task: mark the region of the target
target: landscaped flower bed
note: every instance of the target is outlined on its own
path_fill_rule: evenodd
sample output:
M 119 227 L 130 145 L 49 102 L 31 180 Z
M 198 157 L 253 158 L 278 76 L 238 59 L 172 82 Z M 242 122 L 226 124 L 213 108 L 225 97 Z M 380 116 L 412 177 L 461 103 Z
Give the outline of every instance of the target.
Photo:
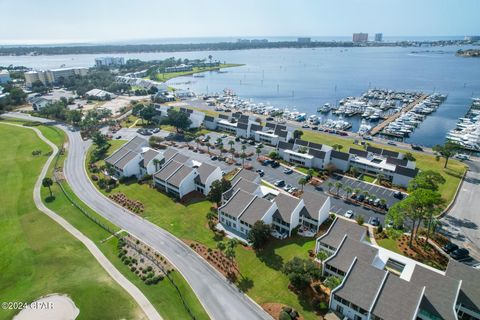
M 126 197 L 127 196 L 123 193 L 117 193 L 113 194 L 110 194 L 108 197 L 117 203 L 135 213 L 140 214 L 144 212 L 144 206 L 141 202 L 136 200 L 132 200 Z
M 129 266 L 131 271 L 137 275 L 145 284 L 149 285 L 156 284 L 164 279 L 165 276 L 171 272 L 175 271 L 173 267 L 164 257 L 142 242 L 130 235 L 128 235 L 119 240 L 118 247 L 119 252 L 118 256 L 125 265 Z
M 218 249 L 212 249 L 202 244 L 195 242 L 189 242 L 189 246 L 199 254 L 221 273 L 231 281 L 235 281 L 239 275 L 237 263 L 226 258 L 222 251 Z

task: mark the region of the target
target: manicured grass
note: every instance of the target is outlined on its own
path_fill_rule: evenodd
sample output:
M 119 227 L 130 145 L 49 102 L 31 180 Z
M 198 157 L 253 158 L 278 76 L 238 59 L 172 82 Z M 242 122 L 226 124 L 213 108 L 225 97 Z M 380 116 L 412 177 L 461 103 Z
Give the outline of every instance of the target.
M 190 71 L 179 72 L 163 73 L 159 73 L 156 75 L 154 80 L 165 82 L 176 77 L 191 75 L 202 72 L 218 70 L 224 68 L 235 67 L 242 66 L 242 64 L 220 64 L 220 66 L 216 67 L 195 67 Z
M 361 176 L 360 180 L 367 182 L 372 183 L 374 182 L 376 178 L 368 175 L 366 175 L 365 174 Z
M 54 201 L 46 203 L 49 208 L 61 215 L 84 234 L 96 243 L 96 244 L 103 253 L 115 266 L 126 277 L 141 290 L 158 311 L 164 319 L 188 319 L 189 315 L 185 309 L 179 296 L 175 288 L 166 278 L 162 281 L 155 285 L 147 285 L 133 273 L 122 262 L 117 256 L 118 252 L 117 247 L 118 239 L 116 238 L 89 219 L 79 210 L 73 206 L 62 192 L 59 186 L 55 184 L 52 188 L 52 190 L 56 197 Z M 185 298 L 188 305 L 197 319 L 210 319 L 191 288 L 179 272 L 173 272 L 171 275 L 175 283 L 179 288 Z M 70 197 L 79 205 L 92 216 L 106 226 L 115 231 L 120 229 L 85 205 L 73 192 L 67 183 L 63 181 L 62 185 Z M 118 140 L 112 140 L 110 150 L 112 152 L 119 148 L 126 141 Z M 52 129 L 59 131 L 60 136 L 56 135 L 56 141 L 51 141 L 58 144 L 65 139 L 64 133 L 56 128 Z M 44 134 L 51 131 L 51 127 L 38 127 Z M 48 198 L 48 189 L 42 189 L 42 198 Z M 59 164 L 62 164 L 65 157 L 64 154 L 60 159 Z M 53 175 L 53 164 L 49 172 Z
M 457 187 L 460 182 L 462 176 L 466 169 L 466 165 L 454 159 L 449 160 L 448 167 L 444 170 L 444 158 L 437 161 L 435 156 L 424 153 L 400 149 L 393 146 L 387 146 L 369 142 L 373 146 L 403 153 L 411 152 L 416 159 L 416 165 L 421 170 L 433 170 L 440 173 L 445 179 L 447 182 L 439 187 L 439 191 L 448 204 L 453 198 Z M 350 147 L 357 148 L 361 148 L 361 146 L 353 144 L 353 139 L 310 131 L 311 130 L 305 130 L 302 139 L 309 141 L 331 145 L 335 144 L 339 144 L 343 146 L 342 152 L 348 152 Z
M 395 240 L 388 238 L 384 238 L 386 239 L 377 239 L 376 241 L 378 245 L 389 250 L 399 254 L 402 255 L 404 254 L 399 250 Z
M 33 202 L 33 186 L 51 149 L 39 139 L 33 131 L 0 124 L 0 148 L 4 151 L 0 160 L 0 173 L 2 180 L 0 187 L 0 244 L 0 286 L 0 301 L 32 301 L 43 295 L 54 293 L 68 294 L 80 310 L 80 318 L 87 319 L 98 318 L 101 313 L 103 319 L 136 318 L 146 318 L 139 307 L 121 287 L 113 281 L 82 244 L 44 214 L 37 210 Z M 0 319 L 11 319 L 17 310 L 0 310 Z M 41 150 L 43 155 L 35 156 L 31 154 L 33 150 Z M 48 135 L 52 137 L 56 135 L 53 130 Z

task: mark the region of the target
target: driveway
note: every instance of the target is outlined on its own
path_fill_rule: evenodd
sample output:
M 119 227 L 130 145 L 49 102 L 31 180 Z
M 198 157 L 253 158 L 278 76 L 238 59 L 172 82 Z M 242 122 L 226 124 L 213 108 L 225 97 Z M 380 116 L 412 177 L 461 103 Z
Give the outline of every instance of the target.
M 443 233 L 455 243 L 461 247 L 465 247 L 470 251 L 470 255 L 480 261 L 480 209 L 480 162 L 476 160 L 474 161 L 466 161 L 465 163 L 469 166 L 469 170 L 462 185 L 458 196 L 455 203 L 448 213 L 441 220 Z
M 208 263 L 180 240 L 165 230 L 142 218 L 129 212 L 102 195 L 94 186 L 89 179 L 84 166 L 85 157 L 91 141 L 83 141 L 78 131 L 73 131 L 62 125 L 57 125 L 68 134 L 69 142 L 69 147 L 67 160 L 64 167 L 65 176 L 72 189 L 79 198 L 98 213 L 116 225 L 142 240 L 165 256 L 185 278 L 212 319 L 272 319 L 269 315 L 258 305 L 234 285 L 230 283 Z M 48 122 L 43 119 L 35 118 L 12 112 L 9 116 L 37 121 Z

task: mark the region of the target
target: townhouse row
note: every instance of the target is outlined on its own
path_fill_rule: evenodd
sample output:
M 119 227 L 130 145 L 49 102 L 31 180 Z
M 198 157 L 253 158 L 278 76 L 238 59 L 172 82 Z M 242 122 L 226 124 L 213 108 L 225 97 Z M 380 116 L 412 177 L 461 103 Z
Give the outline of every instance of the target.
M 300 198 L 282 192 L 260 184 L 260 177 L 257 173 L 244 169 L 240 169 L 231 180 L 232 187 L 222 195 L 222 204 L 218 209 L 218 218 L 220 223 L 227 231 L 231 231 L 245 240 L 254 223 L 260 220 L 270 225 L 279 237 L 283 238 L 291 236 L 294 229 L 298 228 L 301 232 L 307 232 L 313 235 L 317 233 L 321 224 L 329 217 L 331 202 L 329 197 L 322 193 L 303 192 Z
M 325 276 L 336 276 L 342 279 L 341 284 L 331 292 L 329 307 L 349 319 L 360 320 L 371 319 L 375 320 L 442 319 L 480 319 L 480 271 L 450 259 L 446 271 L 441 271 L 380 247 L 374 246 L 366 240 L 366 229 L 353 222 L 338 217 L 326 233 L 316 240 L 316 252 L 323 250 L 329 252 L 330 256 L 322 262 L 322 271 Z
M 155 186 L 159 189 L 179 199 L 194 191 L 199 192 L 206 196 L 210 191 L 213 181 L 222 179 L 222 172 L 220 168 L 215 166 L 192 159 L 172 148 L 168 148 L 164 150 L 157 150 L 150 148 L 147 140 L 137 136 L 128 142 L 111 155 L 104 160 L 116 178 L 129 177 L 133 177 L 140 178 L 146 175 L 152 175 Z
M 280 157 L 284 160 L 307 168 L 326 169 L 330 165 L 342 172 L 347 172 L 352 168 L 356 168 L 358 172 L 373 175 L 381 174 L 395 185 L 406 187 L 409 181 L 415 177 L 418 172 L 415 161 L 407 160 L 405 154 L 371 146 L 367 146 L 366 150 L 350 148 L 348 152 L 335 151 L 331 146 L 295 139 L 294 143 L 284 142 L 280 141 L 277 147 Z

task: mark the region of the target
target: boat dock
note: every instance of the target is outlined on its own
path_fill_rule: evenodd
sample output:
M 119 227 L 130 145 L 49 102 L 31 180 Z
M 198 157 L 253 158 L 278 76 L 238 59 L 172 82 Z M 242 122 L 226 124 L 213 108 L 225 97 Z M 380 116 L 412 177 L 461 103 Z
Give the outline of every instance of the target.
M 394 121 L 403 113 L 405 113 L 409 111 L 415 106 L 427 98 L 429 96 L 426 94 L 422 94 L 419 98 L 412 102 L 408 104 L 408 105 L 398 112 L 390 116 L 384 121 L 379 124 L 371 130 L 370 135 L 374 136 L 382 131 L 389 124 Z

